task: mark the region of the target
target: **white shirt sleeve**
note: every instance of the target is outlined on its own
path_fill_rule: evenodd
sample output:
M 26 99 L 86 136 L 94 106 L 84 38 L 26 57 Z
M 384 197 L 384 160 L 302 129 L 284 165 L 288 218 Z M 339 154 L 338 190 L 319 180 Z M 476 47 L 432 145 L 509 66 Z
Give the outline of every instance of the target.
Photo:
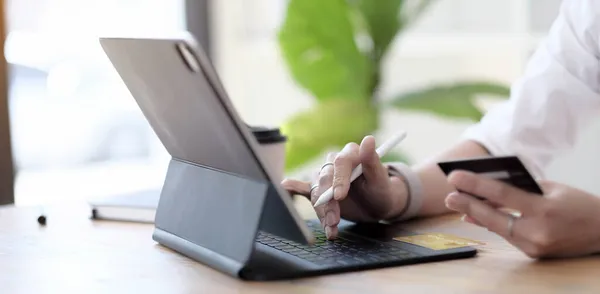
M 557 155 L 572 148 L 587 123 L 600 113 L 600 71 L 599 67 L 600 1 L 594 0 L 564 0 L 559 15 L 553 24 L 547 37 L 538 48 L 527 65 L 524 75 L 512 85 L 510 99 L 488 111 L 481 121 L 466 130 L 464 137 L 478 142 L 488 149 L 493 155 L 517 155 L 537 178 L 543 178 L 543 171 Z

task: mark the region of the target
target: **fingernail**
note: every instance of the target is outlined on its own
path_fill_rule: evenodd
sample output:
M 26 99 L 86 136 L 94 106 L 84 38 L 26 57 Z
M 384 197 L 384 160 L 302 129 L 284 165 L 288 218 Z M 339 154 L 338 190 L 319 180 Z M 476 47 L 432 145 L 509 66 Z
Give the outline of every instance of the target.
M 333 211 L 329 211 L 326 215 L 326 220 L 325 222 L 327 226 L 330 226 L 334 225 L 335 221 L 335 215 Z
M 463 197 L 460 196 L 459 193 L 455 192 L 451 192 L 447 197 L 445 202 L 447 207 L 454 210 L 458 209 L 464 201 Z
M 467 216 L 469 215 L 464 215 L 463 217 L 465 222 L 472 224 L 477 224 L 475 220 L 471 217 Z
M 463 215 L 461 218 L 462 221 L 466 223 L 472 224 L 476 224 L 476 223 L 472 218 L 467 215 Z
M 333 190 L 333 195 L 335 200 L 338 200 L 342 197 L 338 194 L 340 194 L 339 191 L 341 190 L 337 189 L 336 188 L 334 185 Z
M 472 225 L 473 221 L 469 216 L 465 214 L 465 215 L 462 216 L 461 219 L 462 222 L 471 223 Z
M 449 173 L 447 179 L 448 182 L 453 184 L 456 185 L 460 186 L 462 179 L 463 181 L 466 174 L 466 172 L 462 170 L 456 170 Z
M 328 240 L 331 236 L 332 232 L 332 228 L 329 226 L 325 227 L 326 238 L 327 236 Z

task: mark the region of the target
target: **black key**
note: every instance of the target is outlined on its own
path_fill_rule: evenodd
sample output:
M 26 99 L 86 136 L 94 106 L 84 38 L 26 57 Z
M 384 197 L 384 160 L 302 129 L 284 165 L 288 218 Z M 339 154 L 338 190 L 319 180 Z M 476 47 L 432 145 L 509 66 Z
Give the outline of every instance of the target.
M 363 244 L 357 244 L 357 248 L 364 249 L 372 250 L 375 249 L 380 248 L 376 245 L 378 244 L 370 243 L 367 243 Z
M 316 247 L 309 247 L 304 250 L 315 253 L 323 252 L 324 250 L 324 249 Z
M 373 254 L 384 253 L 388 252 L 388 248 L 377 248 L 372 250 L 368 253 Z
M 318 256 L 310 256 L 305 258 L 303 259 L 305 259 L 312 262 L 316 262 L 317 263 L 326 259 L 326 258 Z
M 319 247 L 314 247 L 309 250 L 309 251 L 317 253 L 315 252 L 323 252 L 327 251 L 326 249 Z
M 332 252 L 323 252 L 325 253 L 320 253 L 319 256 L 326 257 L 331 257 L 338 256 L 339 254 Z
M 342 236 L 338 237 L 339 239 L 344 241 L 347 242 L 351 243 L 360 242 L 364 242 L 364 240 L 358 240 L 354 238 L 346 236 L 340 237 Z
M 273 241 L 275 242 L 270 242 L 269 245 L 273 247 L 278 246 L 290 246 L 286 244 L 278 241 Z
M 292 253 L 292 254 L 294 253 L 307 252 L 301 249 L 292 247 L 291 249 L 285 250 L 287 253 Z
M 319 247 L 326 248 L 335 248 L 336 246 L 331 243 L 326 243 L 321 246 Z

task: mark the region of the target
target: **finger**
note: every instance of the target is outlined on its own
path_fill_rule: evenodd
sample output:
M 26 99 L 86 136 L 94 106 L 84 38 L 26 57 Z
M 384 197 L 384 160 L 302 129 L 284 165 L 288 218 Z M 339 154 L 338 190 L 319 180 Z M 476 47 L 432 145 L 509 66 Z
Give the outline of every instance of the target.
M 338 227 L 336 226 L 327 226 L 325 230 L 327 239 L 329 240 L 333 240 L 337 238 L 338 232 Z
M 333 179 L 334 173 L 334 164 L 329 164 L 320 169 L 318 181 L 317 183 L 320 191 L 319 196 L 328 189 L 332 186 Z M 328 153 L 327 157 L 326 158 L 326 162 L 331 163 L 334 161 L 338 154 L 334 153 Z M 318 199 L 314 199 L 315 202 Z
M 340 220 L 340 209 L 339 204 L 336 200 L 332 200 L 327 203 L 323 206 L 324 211 L 324 215 L 323 224 L 325 231 L 327 239 L 335 239 L 338 233 L 337 226 Z M 329 153 L 327 160 L 329 162 L 334 162 L 334 167 L 329 166 L 326 172 L 328 174 L 333 173 L 333 179 L 331 184 L 325 186 L 327 189 L 334 184 L 336 175 L 336 164 L 335 160 L 339 157 L 339 154 Z
M 509 218 L 508 213 L 495 209 L 484 201 L 480 201 L 473 197 L 462 193 L 452 193 L 447 197 L 453 199 L 447 199 L 447 206 L 452 207 L 455 205 L 466 207 L 462 208 L 455 207 L 454 209 L 467 213 L 461 218 L 465 221 L 487 229 L 501 236 L 508 242 L 522 251 L 529 255 L 536 255 L 537 249 L 534 243 L 530 242 L 528 236 L 530 237 L 533 226 L 525 219 L 518 218 L 514 219 L 512 233 L 512 235 L 509 230 Z M 461 204 L 453 202 L 462 202 L 459 197 L 470 198 L 469 204 Z
M 516 236 L 519 229 L 517 226 L 513 226 L 513 232 L 512 236 L 509 235 L 508 224 L 508 218 L 507 214 L 500 211 L 471 196 L 467 195 L 463 193 L 453 192 L 446 199 L 446 206 L 451 209 L 469 216 L 474 221 L 491 231 L 507 239 Z
M 453 185 L 462 192 L 482 197 L 501 206 L 512 208 L 525 213 L 530 212 L 539 205 L 540 197 L 534 196 L 527 192 L 500 181 L 490 179 L 465 171 L 455 171 L 450 174 L 448 178 L 448 182 Z
M 311 195 L 311 203 L 314 205 L 319 198 L 326 190 L 330 188 L 332 183 L 333 177 L 333 165 L 327 165 L 320 170 L 318 181 L 318 187 L 314 189 Z M 325 227 L 325 213 L 328 206 L 326 205 L 322 205 L 314 209 L 324 229 Z M 326 158 L 326 162 L 332 162 L 336 155 L 335 153 L 329 153 Z
M 283 188 L 293 195 L 300 195 L 305 197 L 310 200 L 310 192 L 311 184 L 310 182 L 302 181 L 291 179 L 284 179 L 281 184 Z
M 471 217 L 470 216 L 465 214 L 461 218 L 462 221 L 476 225 L 481 227 L 482 226 L 479 222 L 475 220 Z
M 366 181 L 369 186 L 378 187 L 384 187 L 388 184 L 389 178 L 388 172 L 387 168 L 383 165 L 376 151 L 375 141 L 374 137 L 370 136 L 366 136 L 361 143 L 359 155 L 360 155 L 360 162 L 362 165 L 363 171 L 363 175 Z
M 329 240 L 337 238 L 337 231 L 338 233 L 337 226 L 340 221 L 340 207 L 338 201 L 332 200 L 326 204 L 324 210 L 325 210 L 325 214 L 323 222 L 326 235 Z
M 335 156 L 334 163 L 333 186 L 334 199 L 339 201 L 345 198 L 349 190 L 352 171 L 359 163 L 359 146 L 355 143 L 348 143 L 336 157 Z
M 555 189 L 559 186 L 561 186 L 562 185 L 558 183 L 553 181 L 547 180 L 541 180 L 537 182 L 539 183 L 537 184 L 541 187 L 540 188 L 544 194 L 548 194 L 551 191 Z

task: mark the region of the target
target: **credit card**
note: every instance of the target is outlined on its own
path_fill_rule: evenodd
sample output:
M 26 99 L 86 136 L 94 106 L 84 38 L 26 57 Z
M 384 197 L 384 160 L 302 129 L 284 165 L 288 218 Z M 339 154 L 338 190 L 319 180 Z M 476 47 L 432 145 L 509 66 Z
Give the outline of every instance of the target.
M 526 168 L 517 156 L 503 156 L 499 157 L 489 157 L 465 159 L 441 162 L 437 164 L 447 176 L 454 170 L 463 170 L 472 172 L 486 177 L 504 182 L 518 188 L 534 194 L 542 195 L 543 193 L 541 189 L 531 174 Z M 480 199 L 483 198 L 476 195 L 472 195 Z
M 416 245 L 434 250 L 442 250 L 465 247 L 484 245 L 485 243 L 456 236 L 448 234 L 440 233 L 426 233 L 428 234 L 423 234 L 407 236 L 403 236 L 394 238 L 395 240 Z

